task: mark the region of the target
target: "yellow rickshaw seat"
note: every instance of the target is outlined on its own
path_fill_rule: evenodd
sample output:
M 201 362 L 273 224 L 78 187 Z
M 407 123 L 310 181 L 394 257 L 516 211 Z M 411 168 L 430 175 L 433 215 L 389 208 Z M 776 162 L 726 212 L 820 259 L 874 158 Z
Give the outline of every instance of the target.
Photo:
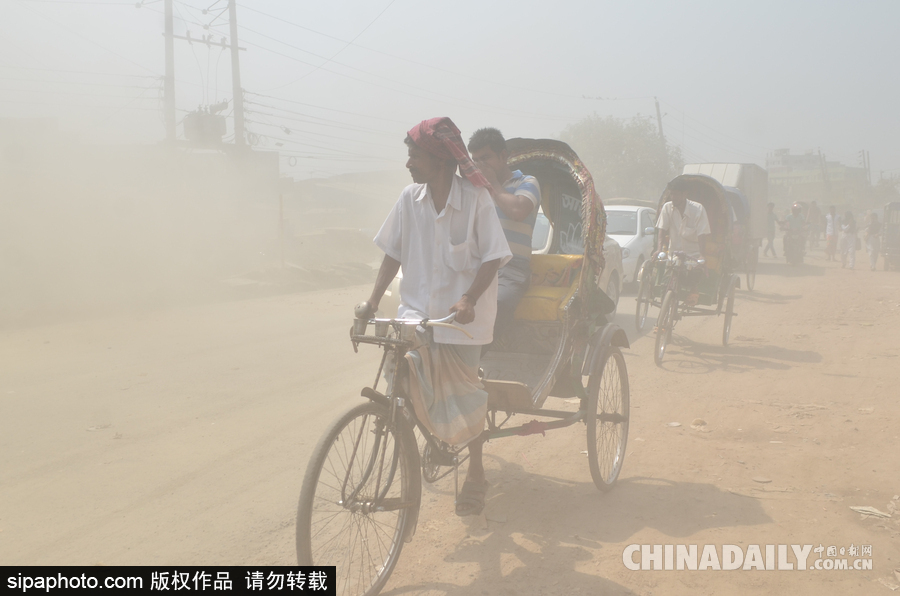
M 563 309 L 577 289 L 584 255 L 538 255 L 531 256 L 531 285 L 521 300 L 515 312 L 515 319 L 530 321 L 561 321 Z

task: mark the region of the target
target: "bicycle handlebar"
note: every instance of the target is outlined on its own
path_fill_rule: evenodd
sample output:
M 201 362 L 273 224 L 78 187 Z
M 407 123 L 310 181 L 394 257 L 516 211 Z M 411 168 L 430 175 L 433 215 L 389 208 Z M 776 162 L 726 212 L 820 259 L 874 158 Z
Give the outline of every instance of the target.
M 385 324 L 416 325 L 420 325 L 424 327 L 443 327 L 453 329 L 461 332 L 471 339 L 473 339 L 473 335 L 464 328 L 452 324 L 455 320 L 457 313 L 455 312 L 451 313 L 447 316 L 439 319 L 386 319 L 363 317 L 358 317 L 359 314 L 367 312 L 368 304 L 362 303 L 356 307 L 357 319 L 366 319 L 368 324 L 376 324 L 380 323 Z

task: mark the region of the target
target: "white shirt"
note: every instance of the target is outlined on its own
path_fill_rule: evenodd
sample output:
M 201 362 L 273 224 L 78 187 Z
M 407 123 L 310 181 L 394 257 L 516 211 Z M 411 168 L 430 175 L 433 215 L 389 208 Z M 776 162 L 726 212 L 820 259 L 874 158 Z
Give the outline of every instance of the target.
M 826 216 L 826 225 L 825 232 L 826 236 L 830 235 L 834 235 L 834 218 L 830 212 Z
M 692 257 L 701 258 L 698 236 L 710 234 L 711 230 L 705 208 L 698 202 L 687 200 L 683 215 L 676 209 L 671 201 L 663 205 L 656 227 L 661 230 L 669 231 L 669 252 L 683 252 Z
M 397 315 L 402 318 L 443 318 L 449 314 L 449 310 L 471 286 L 482 263 L 501 258 L 501 266 L 510 260 L 512 255 L 489 192 L 455 175 L 446 205 L 440 214 L 436 213 L 428 185 L 412 184 L 405 188 L 375 238 L 375 243 L 385 254 L 401 263 L 403 276 L 400 286 L 400 305 Z M 466 345 L 483 345 L 492 342 L 497 305 L 497 276 L 478 299 L 475 308 L 475 320 L 463 327 L 474 336 L 472 340 L 456 330 L 434 327 L 435 343 Z

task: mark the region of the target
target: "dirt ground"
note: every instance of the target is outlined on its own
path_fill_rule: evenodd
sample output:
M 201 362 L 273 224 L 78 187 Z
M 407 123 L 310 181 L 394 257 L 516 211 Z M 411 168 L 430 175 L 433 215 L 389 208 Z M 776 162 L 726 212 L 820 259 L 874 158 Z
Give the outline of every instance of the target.
M 452 476 L 426 487 L 418 529 L 383 594 L 492 594 L 890 594 L 900 575 L 900 500 L 892 500 L 900 491 L 900 274 L 843 269 L 814 253 L 802 269 L 791 269 L 781 261 L 763 260 L 754 293 L 739 292 L 730 348 L 721 347 L 721 318 L 700 318 L 680 323 L 662 369 L 652 363 L 653 336 L 634 333 L 633 298 L 623 297 L 617 319 L 633 342 L 625 352 L 631 385 L 631 426 L 622 476 L 612 492 L 601 495 L 590 479 L 583 426 L 494 441 L 485 447 L 485 461 L 491 485 L 484 515 L 461 519 L 452 514 Z M 0 331 L 0 564 L 293 564 L 295 505 L 307 459 L 326 424 L 359 399 L 358 390 L 374 378 L 377 352 L 365 349 L 355 356 L 346 338 L 353 304 L 369 294 L 366 285 L 341 289 L 215 303 Z M 630 544 L 717 545 L 811 544 L 829 546 L 872 545 L 872 571 L 628 571 L 622 553 Z M 849 507 L 866 505 L 894 515 L 890 518 L 861 516 Z

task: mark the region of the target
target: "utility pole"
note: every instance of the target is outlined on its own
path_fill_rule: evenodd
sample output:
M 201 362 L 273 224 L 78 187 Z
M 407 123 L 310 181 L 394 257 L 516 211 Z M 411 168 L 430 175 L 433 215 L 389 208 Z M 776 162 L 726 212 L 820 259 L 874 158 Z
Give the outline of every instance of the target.
M 167 143 L 174 145 L 176 138 L 176 113 L 174 67 L 174 35 L 173 12 L 173 0 L 165 0 L 165 66 L 164 89 L 164 117 Z
M 231 40 L 230 40 L 232 71 L 235 144 L 238 146 L 245 146 L 245 140 L 243 102 L 242 90 L 240 77 L 238 35 L 236 13 L 236 0 L 229 0 L 229 17 Z
M 657 117 L 658 121 L 659 135 L 661 140 L 665 141 L 662 124 L 661 113 L 659 104 L 658 99 L 654 96 Z

